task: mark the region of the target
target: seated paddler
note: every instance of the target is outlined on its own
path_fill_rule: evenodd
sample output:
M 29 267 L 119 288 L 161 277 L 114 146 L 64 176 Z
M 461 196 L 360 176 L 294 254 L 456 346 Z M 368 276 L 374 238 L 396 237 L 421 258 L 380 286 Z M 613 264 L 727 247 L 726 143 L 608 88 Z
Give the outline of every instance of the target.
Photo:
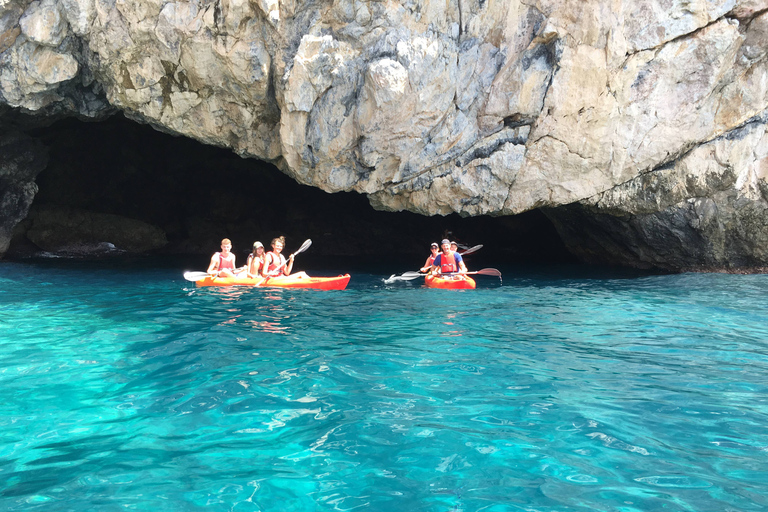
M 447 239 L 442 239 L 441 244 L 442 252 L 436 256 L 430 270 L 433 275 L 452 273 L 466 273 L 467 269 L 460 254 L 457 252 L 451 251 L 451 242 Z
M 224 238 L 221 242 L 221 251 L 213 254 L 207 273 L 215 277 L 234 277 L 237 271 L 235 264 L 235 254 L 231 252 L 232 246 L 230 239 Z

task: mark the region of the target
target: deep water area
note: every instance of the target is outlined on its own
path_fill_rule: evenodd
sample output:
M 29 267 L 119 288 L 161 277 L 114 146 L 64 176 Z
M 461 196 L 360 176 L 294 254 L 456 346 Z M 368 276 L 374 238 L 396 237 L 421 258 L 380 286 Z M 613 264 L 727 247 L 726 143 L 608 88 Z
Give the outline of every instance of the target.
M 768 275 L 685 274 L 665 275 L 570 265 L 500 267 L 504 280 L 479 275 L 477 290 L 458 291 L 425 289 L 419 280 L 385 285 L 390 274 L 412 269 L 383 264 L 347 268 L 327 262 L 303 266 L 299 256 L 296 268 L 318 276 L 350 271 L 352 278 L 346 291 L 198 287 L 182 278 L 183 270 L 200 270 L 187 262 L 158 264 L 156 259 L 100 261 L 34 260 L 0 263 L 0 509 L 8 511 L 130 510 L 173 511 L 565 511 L 757 511 L 768 506 Z

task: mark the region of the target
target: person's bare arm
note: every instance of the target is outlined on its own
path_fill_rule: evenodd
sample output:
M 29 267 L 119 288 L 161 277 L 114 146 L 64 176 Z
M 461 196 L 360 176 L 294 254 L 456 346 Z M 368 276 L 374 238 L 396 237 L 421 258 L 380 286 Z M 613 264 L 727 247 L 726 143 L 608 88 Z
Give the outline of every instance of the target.
M 219 259 L 216 254 L 214 254 L 211 259 L 211 261 L 208 268 L 207 273 L 213 275 L 217 274 L 218 272 Z

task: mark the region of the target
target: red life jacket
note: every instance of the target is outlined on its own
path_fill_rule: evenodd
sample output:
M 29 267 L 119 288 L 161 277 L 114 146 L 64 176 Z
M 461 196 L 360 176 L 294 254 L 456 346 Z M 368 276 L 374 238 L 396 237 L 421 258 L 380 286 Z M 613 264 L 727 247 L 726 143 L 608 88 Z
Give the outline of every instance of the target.
M 234 255 L 230 252 L 230 258 L 226 259 L 222 256 L 220 252 L 216 253 L 219 257 L 219 265 L 218 270 L 230 269 L 234 270 L 235 266 L 234 265 Z
M 286 261 L 282 254 L 277 254 L 271 251 L 267 255 L 270 255 L 270 263 L 267 270 L 269 273 L 275 270 Z M 279 263 L 275 263 L 276 258 Z
M 450 252 L 450 255 L 448 256 L 444 253 L 440 253 L 441 263 L 441 272 L 444 273 L 457 272 L 458 270 L 455 260 L 453 252 Z
M 428 260 L 429 264 L 430 265 L 434 264 L 434 260 L 436 259 L 436 255 L 430 255 Z

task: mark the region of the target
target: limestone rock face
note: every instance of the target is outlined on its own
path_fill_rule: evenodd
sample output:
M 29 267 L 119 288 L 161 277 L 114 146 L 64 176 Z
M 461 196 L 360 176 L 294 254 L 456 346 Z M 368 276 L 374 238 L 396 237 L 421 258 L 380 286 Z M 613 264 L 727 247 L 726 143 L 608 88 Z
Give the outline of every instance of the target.
M 765 118 L 759 118 L 710 142 L 699 146 L 669 165 L 641 175 L 619 186 L 576 204 L 546 211 L 573 252 L 590 261 L 677 270 L 696 269 L 746 269 L 764 267 L 768 257 L 768 137 Z
M 766 223 L 747 224 L 762 203 L 753 191 L 765 186 L 766 177 L 757 170 L 742 180 L 706 181 L 725 153 L 743 169 L 759 166 L 760 150 L 739 157 L 743 131 L 764 129 L 768 104 L 768 0 L 464 0 L 438 1 L 340 0 L 297 2 L 293 0 L 196 0 L 183 2 L 146 0 L 0 0 L 0 103 L 47 115 L 60 111 L 93 118 L 118 108 L 134 119 L 248 156 L 273 161 L 297 181 L 329 191 L 355 191 L 366 194 L 375 208 L 412 211 L 424 214 L 509 215 L 544 207 L 573 244 L 583 238 L 566 226 L 578 212 L 625 230 L 628 216 L 675 223 L 689 236 L 703 237 L 695 250 L 707 253 L 689 264 L 765 263 L 765 253 L 756 243 L 768 234 Z M 625 253 L 627 263 L 645 265 L 686 258 L 684 250 L 659 252 L 650 225 L 631 236 L 611 232 L 630 246 L 641 240 L 648 250 Z M 648 179 L 665 181 L 649 203 Z M 721 224 L 719 230 L 701 228 L 710 221 Z M 691 189 L 689 175 L 701 184 Z

